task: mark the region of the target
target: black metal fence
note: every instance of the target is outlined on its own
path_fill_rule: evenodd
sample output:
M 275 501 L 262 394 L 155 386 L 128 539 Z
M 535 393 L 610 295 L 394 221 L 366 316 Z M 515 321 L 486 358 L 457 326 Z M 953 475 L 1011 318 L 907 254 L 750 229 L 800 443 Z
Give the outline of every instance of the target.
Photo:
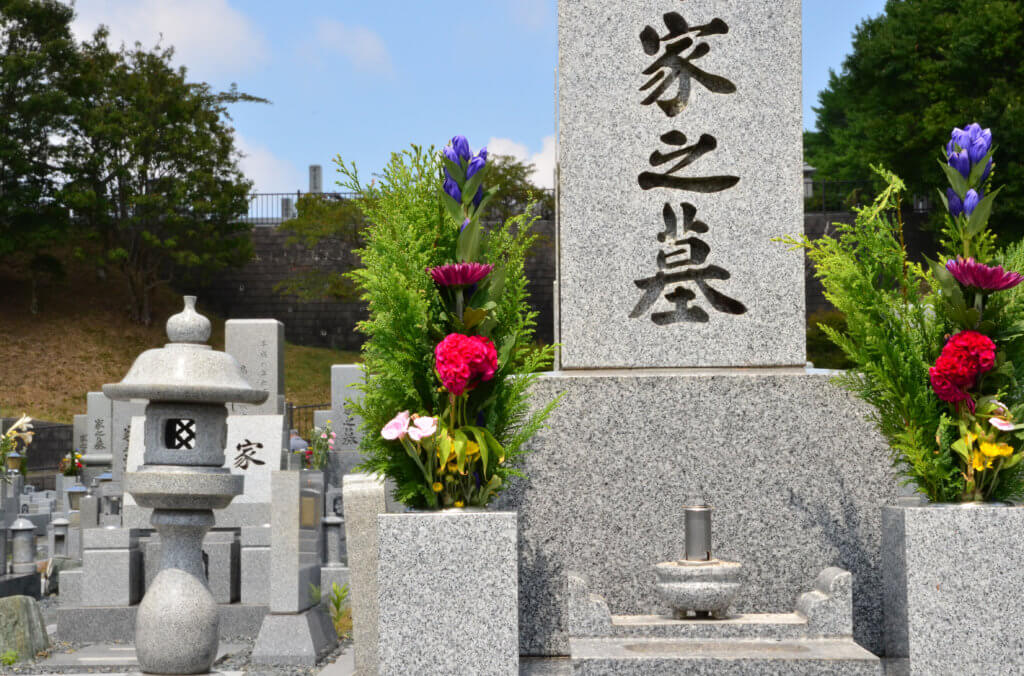
M 844 181 L 823 179 L 811 180 L 804 180 L 805 213 L 822 212 L 844 212 L 849 211 L 854 207 L 863 206 L 871 202 L 875 195 L 873 185 L 870 181 Z
M 288 425 L 288 429 L 295 429 L 304 440 L 311 441 L 308 437 L 314 425 L 314 412 L 318 410 L 327 410 L 331 408 L 331 403 L 301 405 L 295 405 L 291 403 L 286 403 L 286 410 L 285 412 Z
M 249 197 L 249 210 L 243 220 L 254 225 L 275 226 L 286 220 L 296 217 L 298 200 L 303 196 L 310 194 L 298 191 L 286 193 L 252 193 Z M 339 200 L 351 199 L 355 197 L 355 193 L 331 192 L 316 194 L 328 200 Z

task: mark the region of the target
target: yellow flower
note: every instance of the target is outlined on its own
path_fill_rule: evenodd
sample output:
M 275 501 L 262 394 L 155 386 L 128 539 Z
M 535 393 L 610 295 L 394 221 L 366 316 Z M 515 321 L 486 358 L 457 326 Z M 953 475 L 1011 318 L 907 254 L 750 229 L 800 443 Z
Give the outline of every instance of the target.
M 1012 447 L 1005 443 L 994 443 L 986 441 L 982 441 L 979 446 L 980 452 L 989 458 L 1003 457 L 1007 457 L 1012 455 L 1014 451 Z
M 444 488 L 442 483 L 438 482 L 434 482 L 432 485 L 432 488 L 434 492 L 441 492 Z
M 464 506 L 464 502 L 460 500 L 454 502 L 454 507 L 459 508 L 465 507 Z
M 467 444 L 467 456 L 471 458 L 477 457 L 480 453 L 479 449 L 479 445 L 473 441 L 469 441 Z
M 979 471 L 992 467 L 992 459 L 987 458 L 979 451 L 975 451 L 972 455 L 972 466 L 974 470 Z

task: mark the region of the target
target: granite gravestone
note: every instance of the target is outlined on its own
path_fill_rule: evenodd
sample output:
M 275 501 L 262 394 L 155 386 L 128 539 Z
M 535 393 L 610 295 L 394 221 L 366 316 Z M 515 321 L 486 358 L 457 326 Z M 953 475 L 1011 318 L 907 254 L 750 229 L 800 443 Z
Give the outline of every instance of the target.
M 853 573 L 854 638 L 868 649 L 880 650 L 879 507 L 897 498 L 886 448 L 855 399 L 805 368 L 803 258 L 770 240 L 801 231 L 800 0 L 630 0 L 581 0 L 559 3 L 560 87 L 560 334 L 563 371 L 544 375 L 531 390 L 535 407 L 565 395 L 544 429 L 531 442 L 521 470 L 530 479 L 512 482 L 498 507 L 519 510 L 520 651 L 527 655 L 567 655 L 566 577 L 569 571 L 583 572 L 616 615 L 663 612 L 653 588 L 652 564 L 681 557 L 684 532 L 681 506 L 697 490 L 716 508 L 715 548 L 721 558 L 741 562 L 749 577 L 735 607 L 738 612 L 787 612 L 824 567 L 836 565 Z
M 231 404 L 232 415 L 261 415 L 284 414 L 284 324 L 274 319 L 230 319 L 225 324 L 225 351 L 230 354 L 241 364 L 243 373 L 256 388 L 269 392 L 267 400 L 262 404 Z
M 114 486 L 114 491 L 118 494 L 123 494 L 122 482 L 128 460 L 129 449 L 132 432 L 133 418 L 140 417 L 144 420 L 146 401 L 134 401 L 114 401 L 112 409 L 111 445 L 112 463 L 112 471 Z
M 86 394 L 87 408 L 87 444 L 83 461 L 83 483 L 88 484 L 96 477 L 109 469 L 112 463 L 111 444 L 112 401 L 101 392 L 90 392 Z
M 337 435 L 335 442 L 335 451 L 349 451 L 358 450 L 362 434 L 360 427 L 362 421 L 358 416 L 350 413 L 345 403 L 347 399 L 361 401 L 363 392 L 350 386 L 363 381 L 363 375 L 361 367 L 355 364 L 336 364 L 331 367 L 332 416 L 331 421 L 332 429 Z
M 590 0 L 559 3 L 560 205 L 560 332 L 562 368 L 804 365 L 804 256 L 770 244 L 772 237 L 802 234 L 801 3 L 793 1 L 711 0 L 681 3 L 676 0 Z
M 89 419 L 87 414 L 78 414 L 73 416 L 73 447 L 76 452 L 84 454 L 88 446 L 88 421 Z

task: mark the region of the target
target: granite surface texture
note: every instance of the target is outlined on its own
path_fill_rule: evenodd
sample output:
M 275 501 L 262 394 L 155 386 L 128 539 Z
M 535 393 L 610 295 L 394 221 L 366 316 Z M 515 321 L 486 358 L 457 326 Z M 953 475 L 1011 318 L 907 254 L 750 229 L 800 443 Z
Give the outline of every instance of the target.
M 378 670 L 378 597 L 377 575 L 379 554 L 377 526 L 378 515 L 386 512 L 385 488 L 382 481 L 376 476 L 367 474 L 350 474 L 343 477 L 343 486 L 346 539 L 349 549 L 349 562 L 351 585 L 350 600 L 353 624 L 353 648 L 356 674 L 376 674 Z
M 269 590 L 267 582 L 270 578 L 270 556 L 271 530 L 268 526 L 256 526 L 242 527 L 241 531 L 240 572 L 240 598 L 242 603 L 249 604 L 269 604 Z
M 801 365 L 805 362 L 803 255 L 771 241 L 774 237 L 802 234 L 801 4 L 799 0 L 693 0 L 684 4 L 673 0 L 591 0 L 559 3 L 560 333 L 562 368 Z M 704 55 L 685 48 L 675 60 L 668 50 L 687 39 L 708 47 Z M 663 16 L 672 11 L 690 30 L 673 38 Z M 691 53 L 705 76 L 693 77 L 686 65 Z M 697 29 L 712 24 L 707 34 Z
M 83 571 L 80 566 L 79 568 L 60 570 L 58 578 L 59 598 L 61 605 L 80 605 L 82 592 L 82 577 Z
M 322 606 L 316 605 L 300 613 L 290 614 L 269 614 L 265 617 L 251 654 L 251 660 L 254 664 L 309 666 L 315 665 L 319 656 L 337 646 L 337 637 L 329 616 Z
M 498 504 L 519 510 L 520 650 L 525 655 L 567 655 L 565 578 L 568 570 L 584 573 L 592 591 L 605 597 L 613 615 L 664 613 L 655 595 L 653 564 L 683 556 L 685 534 L 682 505 L 693 490 L 701 491 L 714 508 L 713 552 L 716 557 L 744 564 L 746 582 L 734 606 L 738 613 L 788 612 L 824 568 L 835 565 L 853 573 L 854 640 L 873 651 L 881 650 L 880 506 L 895 503 L 897 482 L 890 473 L 887 446 L 863 417 L 867 408 L 819 374 L 772 375 L 744 372 L 711 376 L 679 374 L 578 375 L 564 372 L 540 378 L 531 392 L 538 407 L 559 393 L 565 394 L 543 430 L 530 442 L 522 467 L 527 479 L 513 480 Z
M 57 639 L 61 641 L 84 643 L 109 642 L 129 642 L 133 640 L 138 605 L 129 606 L 95 607 L 62 607 L 57 610 Z M 231 604 L 217 606 L 220 615 L 219 630 L 221 640 L 236 638 L 241 636 L 256 637 L 268 610 L 266 605 Z
M 649 639 L 574 639 L 571 643 L 572 660 L 575 676 L 701 676 L 883 676 L 881 659 L 848 640 L 827 640 L 744 641 L 740 640 L 704 641 Z
M 87 416 L 88 420 L 87 425 L 88 443 L 84 459 L 87 466 L 90 455 L 106 456 L 111 453 L 111 431 L 112 401 L 103 392 L 89 392 L 86 396 Z
M 379 622 L 379 673 L 388 676 L 465 673 L 481 676 L 514 676 L 518 673 L 517 550 L 516 513 L 447 510 L 433 513 L 382 514 L 378 516 L 379 560 L 378 578 Z
M 141 669 L 147 673 L 170 674 L 190 674 L 207 673 L 215 660 L 219 641 L 219 610 L 203 579 L 178 568 L 162 568 L 138 607 L 134 638 L 137 656 Z M 174 546 L 176 541 L 165 537 L 169 546 Z
M 274 613 L 292 613 L 304 611 L 313 604 L 310 594 L 310 585 L 319 586 L 321 536 L 322 494 L 305 486 L 307 472 L 273 471 L 272 476 L 273 510 L 271 519 L 270 592 L 270 607 Z
M 839 568 L 831 567 L 824 570 L 815 581 L 815 587 L 812 591 L 802 594 L 797 601 L 797 612 L 807 619 L 809 632 L 814 635 L 832 637 L 853 636 L 852 599 L 852 577 L 850 573 Z
M 144 572 L 142 566 L 142 555 L 138 548 L 138 534 L 134 530 L 119 528 L 96 528 L 83 531 L 83 570 L 81 602 L 83 606 L 93 606 L 130 605 L 138 603 L 142 596 L 144 580 Z
M 1020 571 L 1024 565 L 1024 507 L 939 505 L 923 507 L 886 507 L 884 522 L 885 571 L 886 611 L 887 645 L 890 657 L 909 657 L 909 674 L 999 674 L 1024 673 L 1024 635 L 1020 631 L 1024 592 L 1020 583 Z

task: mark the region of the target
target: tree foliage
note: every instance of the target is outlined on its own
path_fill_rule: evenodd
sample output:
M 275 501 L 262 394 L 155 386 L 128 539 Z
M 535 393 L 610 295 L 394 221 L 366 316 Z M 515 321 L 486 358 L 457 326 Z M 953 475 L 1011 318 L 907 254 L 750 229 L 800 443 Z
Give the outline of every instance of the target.
M 78 93 L 74 74 L 77 70 L 78 55 L 69 27 L 74 12 L 71 8 L 55 0 L 0 0 L 0 260 L 37 267 L 40 253 L 58 241 L 66 231 L 67 217 L 60 194 L 64 152 L 63 141 L 70 132 L 72 97 Z
M 990 226 L 1004 239 L 1019 239 L 1024 231 L 1024 134 L 1024 0 L 888 0 L 884 15 L 864 21 L 854 32 L 853 49 L 839 73 L 831 73 L 828 87 L 818 95 L 817 132 L 805 134 L 805 159 L 819 170 L 818 177 L 836 180 L 861 180 L 869 177 L 869 165 L 882 164 L 904 179 L 910 194 L 927 195 L 937 202 L 934 190 L 939 150 L 934 140 L 946 137 L 949 129 L 975 121 L 991 128 L 999 139 L 998 181 L 1006 186 Z
M 99 243 L 99 263 L 118 267 L 128 283 L 133 298 L 132 317 L 145 324 L 151 321 L 151 294 L 157 285 L 171 281 L 178 270 L 200 276 L 230 265 L 241 265 L 251 256 L 251 241 L 245 236 L 250 227 L 237 217 L 247 212 L 251 184 L 240 172 L 226 104 L 262 100 L 237 91 L 213 92 L 207 84 L 188 82 L 185 69 L 171 67 L 172 48 L 108 50 L 105 31 L 101 30 L 83 46 L 82 78 L 88 90 L 76 109 L 74 132 L 68 142 L 71 179 L 65 190 L 67 202 L 74 210 L 76 224 Z

